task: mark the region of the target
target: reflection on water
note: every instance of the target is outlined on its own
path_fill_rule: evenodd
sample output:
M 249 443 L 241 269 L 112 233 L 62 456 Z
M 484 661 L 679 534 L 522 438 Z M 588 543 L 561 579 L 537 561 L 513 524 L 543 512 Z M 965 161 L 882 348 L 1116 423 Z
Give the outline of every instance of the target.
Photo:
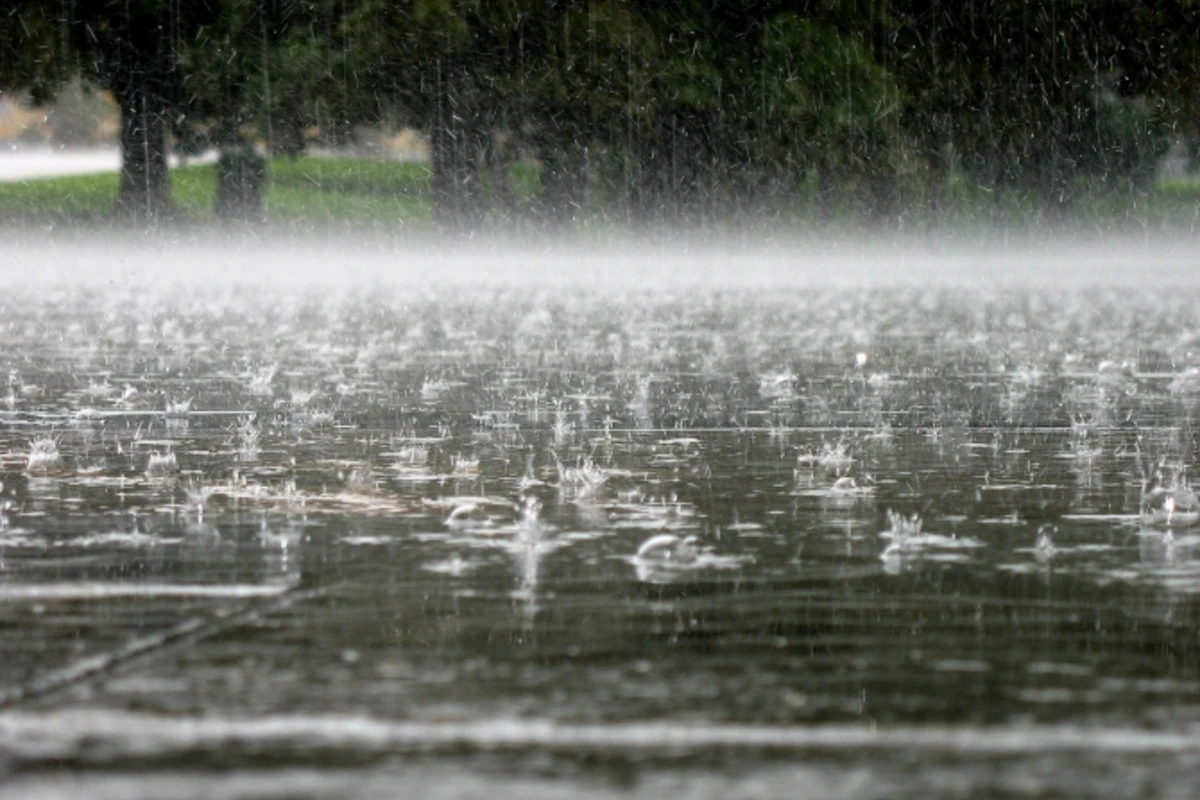
M 1171 730 L 1198 722 L 1195 628 L 1200 582 L 1200 539 L 1187 471 L 1194 459 L 1200 305 L 1186 293 L 740 292 L 617 294 L 488 290 L 422 293 L 281 291 L 269 299 L 232 290 L 128 292 L 80 288 L 7 299 L 0 439 L 0 689 L 9 706 L 241 718 L 293 714 L 452 723 L 533 718 L 577 725 L 654 721 L 675 724 L 776 726 L 794 733 L 813 723 L 873 726 L 1070 724 Z M 111 752 L 128 754 L 127 730 L 113 722 Z

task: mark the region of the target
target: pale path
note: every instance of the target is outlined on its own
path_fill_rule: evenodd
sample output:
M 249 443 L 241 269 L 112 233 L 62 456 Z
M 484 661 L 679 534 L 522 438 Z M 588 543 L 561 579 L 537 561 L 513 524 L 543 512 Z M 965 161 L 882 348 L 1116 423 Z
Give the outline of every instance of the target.
M 0 147 L 0 183 L 42 178 L 117 172 L 120 166 L 120 154 L 117 147 L 77 149 L 62 149 L 41 145 L 18 145 L 6 144 Z
M 24 145 L 0 142 L 0 182 L 11 182 L 45 178 L 112 173 L 120 170 L 120 152 L 117 146 L 80 148 L 64 148 L 42 145 Z M 215 155 L 206 154 L 189 160 L 189 163 L 209 163 L 215 160 Z M 169 160 L 172 167 L 179 166 L 181 162 L 178 156 L 172 155 Z

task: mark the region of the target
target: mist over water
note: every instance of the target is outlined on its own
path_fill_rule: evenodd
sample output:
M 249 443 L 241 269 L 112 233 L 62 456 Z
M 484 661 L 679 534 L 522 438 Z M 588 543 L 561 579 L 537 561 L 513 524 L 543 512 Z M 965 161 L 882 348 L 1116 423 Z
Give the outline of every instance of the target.
M 382 797 L 384 784 L 431 795 L 585 793 L 681 791 L 723 797 L 736 787 L 854 797 L 1032 791 L 1144 797 L 1151 769 L 1164 798 L 1194 770 L 1200 553 L 1191 485 L 1200 394 L 1200 259 L 1191 236 L 888 236 L 830 239 L 679 236 L 597 243 L 514 238 L 451 242 L 378 233 L 213 236 L 162 230 L 147 234 L 17 233 L 0 250 L 6 347 L 0 357 L 0 743 L 14 796 L 78 792 L 53 770 L 67 763 L 103 796 L 267 796 L 294 791 Z
M 234 232 L 189 228 L 133 233 L 81 231 L 47 232 L 12 229 L 0 251 L 0 280 L 9 285 L 68 283 L 195 284 L 255 283 L 281 291 L 312 285 L 337 287 L 372 282 L 401 285 L 616 286 L 647 290 L 693 286 L 767 289 L 779 287 L 916 285 L 1061 287 L 1124 284 L 1136 289 L 1188 285 L 1197 280 L 1199 260 L 1196 234 L 1177 230 L 1134 233 L 959 231 L 892 233 L 862 231 L 840 235 L 799 235 L 752 230 L 726 235 L 693 231 L 641 236 L 615 235 L 597 238 L 491 234 L 459 237 L 363 231 L 335 233 L 265 229 Z

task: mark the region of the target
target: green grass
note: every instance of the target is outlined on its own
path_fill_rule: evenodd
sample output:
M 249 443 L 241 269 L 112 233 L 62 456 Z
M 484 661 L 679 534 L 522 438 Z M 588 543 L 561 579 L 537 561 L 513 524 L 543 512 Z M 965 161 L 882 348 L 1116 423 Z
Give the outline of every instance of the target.
M 268 191 L 265 203 L 268 220 L 320 223 L 339 221 L 382 224 L 425 223 L 433 220 L 432 204 L 425 198 L 402 194 L 391 195 L 380 192 L 364 193 L 334 192 L 312 189 L 274 185 Z
M 428 194 L 431 182 L 431 173 L 428 165 L 422 163 L 341 158 L 274 159 L 270 166 L 270 180 L 273 188 L 325 194 L 366 195 L 381 194 L 420 197 Z
M 424 224 L 433 220 L 429 168 L 423 164 L 342 158 L 275 159 L 270 166 L 264 207 L 269 221 L 318 226 L 332 222 L 376 224 Z M 0 219 L 26 220 L 97 221 L 111 216 L 118 188 L 118 175 L 102 174 L 0 183 Z M 185 221 L 213 222 L 216 185 L 214 165 L 195 165 L 171 170 L 172 199 Z
M 429 227 L 433 222 L 432 181 L 428 164 L 365 159 L 304 157 L 272 160 L 264 206 L 268 222 L 317 228 L 348 225 Z M 103 174 L 0 183 L 0 220 L 102 223 L 111 219 L 119 176 Z M 1070 220 L 1085 226 L 1192 227 L 1200 226 L 1200 183 L 1193 181 L 1163 181 L 1145 194 L 1084 191 L 1068 210 Z M 1035 200 L 1013 192 L 998 198 L 956 178 L 947 188 L 944 205 L 934 218 L 920 208 L 916 194 L 901 192 L 900 205 L 915 209 L 906 215 L 905 226 L 987 224 L 1017 227 L 1040 223 L 1043 213 Z M 172 196 L 184 222 L 214 223 L 215 167 L 208 165 L 180 167 L 171 171 Z M 782 225 L 804 229 L 821 224 L 815 181 L 811 180 L 772 202 L 767 215 Z M 515 163 L 509 167 L 509 182 L 519 214 L 532 214 L 539 178 L 536 165 Z M 834 227 L 866 222 L 861 194 L 848 187 L 833 202 Z M 607 197 L 601 186 L 593 194 L 601 206 L 590 209 L 584 228 L 622 226 L 619 198 Z M 483 176 L 485 190 L 490 178 Z
M 103 174 L 31 180 L 0 183 L 0 215 L 9 215 L 35 217 L 52 216 L 71 218 L 99 216 L 107 212 L 112 207 L 118 186 L 118 176 L 114 174 Z
M 431 224 L 434 216 L 431 192 L 431 174 L 428 165 L 420 163 L 348 158 L 324 158 L 307 157 L 294 159 L 279 158 L 271 161 L 265 207 L 268 220 L 316 225 L 341 222 L 372 225 Z
M 39 179 L 0 183 L 0 218 L 26 219 L 97 220 L 111 216 L 118 190 L 119 176 L 115 174 L 88 175 Z M 209 166 L 193 166 L 171 170 L 172 198 L 185 215 L 201 219 L 211 215 L 215 192 L 213 167 Z
M 210 218 L 214 215 L 213 209 L 215 204 L 215 167 L 207 166 L 189 166 L 175 169 L 170 172 L 172 200 L 185 215 L 191 218 L 201 219 Z

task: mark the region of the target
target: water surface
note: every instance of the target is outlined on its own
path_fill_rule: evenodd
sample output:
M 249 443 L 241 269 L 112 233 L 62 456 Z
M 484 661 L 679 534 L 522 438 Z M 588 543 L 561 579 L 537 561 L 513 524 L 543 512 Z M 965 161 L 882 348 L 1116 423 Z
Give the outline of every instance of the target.
M 83 781 L 101 796 L 260 796 L 417 793 L 449 796 L 684 791 L 701 796 L 780 793 L 798 785 L 814 796 L 976 796 L 972 792 L 1172 797 L 1200 755 L 1196 627 L 1200 529 L 1141 519 L 1141 497 L 1156 482 L 1188 483 L 1200 380 L 1200 317 L 1195 290 L 939 288 L 842 289 L 511 287 L 485 283 L 444 288 L 275 286 L 271 292 L 190 284 L 19 288 L 4 296 L 0 475 L 0 741 L 11 792 L 67 796 Z M 684 558 L 638 557 L 643 542 L 694 537 Z

